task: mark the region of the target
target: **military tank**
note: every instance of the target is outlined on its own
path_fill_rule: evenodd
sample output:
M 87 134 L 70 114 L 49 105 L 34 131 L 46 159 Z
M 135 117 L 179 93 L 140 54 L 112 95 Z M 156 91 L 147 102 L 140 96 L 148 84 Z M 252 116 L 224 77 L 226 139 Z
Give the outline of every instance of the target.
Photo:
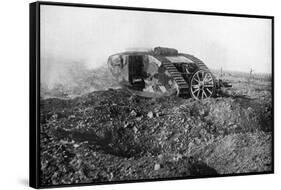
M 108 59 L 108 65 L 109 69 L 120 85 L 124 87 L 137 95 L 149 97 L 169 96 L 174 95 L 182 97 L 191 97 L 199 100 L 215 96 L 221 87 L 231 87 L 231 84 L 217 80 L 215 76 L 210 71 L 206 65 L 199 59 L 192 55 L 183 53 L 179 53 L 176 49 L 160 47 L 156 47 L 152 50 L 148 51 L 129 51 L 112 55 Z

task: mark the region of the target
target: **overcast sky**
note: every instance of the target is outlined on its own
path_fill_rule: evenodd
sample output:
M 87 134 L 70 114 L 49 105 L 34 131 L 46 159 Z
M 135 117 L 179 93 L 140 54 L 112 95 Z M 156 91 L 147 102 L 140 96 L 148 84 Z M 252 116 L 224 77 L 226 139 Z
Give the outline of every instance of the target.
M 109 55 L 130 49 L 139 48 L 152 48 L 158 46 L 170 47 L 178 49 L 181 52 L 192 54 L 203 60 L 209 68 L 217 69 L 222 67 L 226 70 L 232 70 L 249 72 L 250 68 L 253 68 L 255 72 L 271 73 L 271 20 L 267 19 L 245 18 L 233 17 L 167 13 L 135 11 L 102 9 L 41 5 L 41 62 L 42 68 L 49 68 L 55 65 L 65 64 L 65 62 L 83 62 L 90 68 L 94 68 L 106 64 Z M 62 64 L 61 60 L 65 60 Z

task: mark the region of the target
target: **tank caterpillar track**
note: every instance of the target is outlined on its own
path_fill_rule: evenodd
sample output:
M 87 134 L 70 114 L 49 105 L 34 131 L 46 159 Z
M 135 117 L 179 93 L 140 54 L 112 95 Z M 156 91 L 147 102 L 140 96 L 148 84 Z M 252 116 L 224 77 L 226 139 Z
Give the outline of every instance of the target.
M 172 77 L 177 85 L 178 89 L 177 90 L 177 95 L 180 96 L 185 96 L 189 94 L 189 87 L 190 87 L 186 81 L 183 77 L 182 75 L 175 66 L 175 65 L 168 60 L 166 58 L 157 56 L 157 60 L 158 59 L 162 62 L 163 66 L 169 73 Z
M 194 56 L 189 54 L 180 54 L 183 56 L 187 58 L 196 64 L 200 70 L 202 70 L 210 72 L 210 71 L 207 66 L 203 63 L 204 62 Z

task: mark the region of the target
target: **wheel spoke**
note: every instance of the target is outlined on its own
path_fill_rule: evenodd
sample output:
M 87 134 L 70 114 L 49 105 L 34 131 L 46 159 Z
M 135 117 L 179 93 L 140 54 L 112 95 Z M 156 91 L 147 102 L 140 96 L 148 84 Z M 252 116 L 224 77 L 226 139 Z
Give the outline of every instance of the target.
M 212 76 L 211 78 L 210 74 L 206 74 L 207 78 L 206 76 L 206 80 L 203 81 L 208 82 L 212 81 Z
M 200 81 L 194 78 L 195 81 L 198 82 Z
M 193 85 L 192 88 L 199 89 L 199 85 Z
M 197 80 L 199 83 L 200 79 L 198 72 L 197 74 L 196 72 L 196 78 L 199 80 Z
M 207 75 L 208 74 L 204 74 L 203 82 L 205 82 L 207 78 L 206 79 Z
M 205 83 L 212 82 L 212 78 L 207 78 L 207 80 L 204 80 Z
M 199 80 L 197 81 L 201 81 L 200 78 L 199 73 L 196 73 L 196 78 Z
M 212 93 L 208 88 L 205 88 L 211 95 Z
M 195 94 L 194 95 L 198 100 L 200 95 L 201 90 L 200 90 Z
M 200 90 L 199 88 L 195 90 L 192 92 L 194 93 Z
M 207 98 L 207 94 L 205 92 L 203 88 L 202 92 L 204 92 L 201 94 L 205 95 L 206 99 Z
M 199 81 L 203 81 L 204 77 L 204 73 L 200 72 L 201 76 L 200 78 L 201 80 Z
M 192 85 L 198 85 L 199 84 L 199 80 L 198 82 L 194 77 L 194 80 L 192 80 Z

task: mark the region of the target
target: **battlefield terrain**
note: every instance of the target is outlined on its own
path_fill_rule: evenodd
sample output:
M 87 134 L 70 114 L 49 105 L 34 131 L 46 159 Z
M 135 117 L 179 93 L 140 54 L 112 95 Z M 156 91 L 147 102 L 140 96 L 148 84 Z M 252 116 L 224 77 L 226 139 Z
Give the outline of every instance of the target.
M 42 186 L 47 185 L 85 183 L 166 178 L 197 177 L 230 174 L 239 174 L 257 172 L 272 172 L 272 127 L 273 123 L 272 112 L 272 86 L 271 75 L 254 74 L 250 77 L 248 73 L 213 71 L 217 77 L 231 82 L 234 87 L 220 91 L 220 96 L 199 101 L 190 98 L 186 99 L 177 97 L 145 98 L 134 95 L 126 90 L 119 87 L 106 69 L 88 72 L 78 76 L 70 86 L 58 85 L 51 89 L 46 89 L 43 84 L 41 89 L 40 132 L 41 180 Z

